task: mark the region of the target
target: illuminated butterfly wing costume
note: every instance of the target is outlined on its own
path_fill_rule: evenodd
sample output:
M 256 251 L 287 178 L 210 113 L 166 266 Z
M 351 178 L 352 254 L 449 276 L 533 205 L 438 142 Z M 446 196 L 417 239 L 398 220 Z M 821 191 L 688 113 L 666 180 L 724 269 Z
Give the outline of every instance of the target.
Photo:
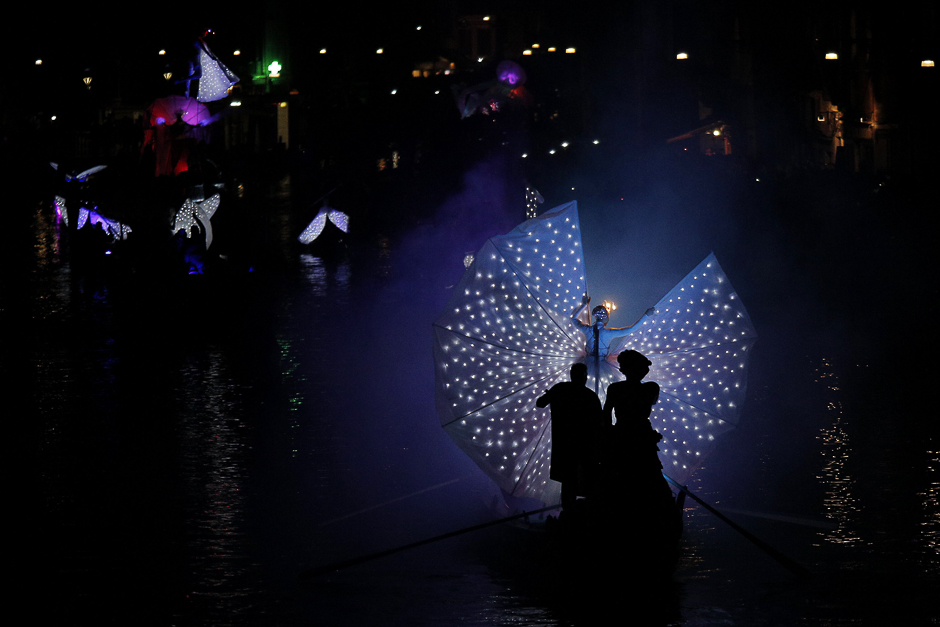
M 197 60 L 200 69 L 197 99 L 200 102 L 210 102 L 220 100 L 226 97 L 229 89 L 239 81 L 238 77 L 226 66 L 220 60 L 208 47 L 204 40 L 200 38 L 197 44 L 198 49 Z
M 712 254 L 656 304 L 657 313 L 641 322 L 609 352 L 596 374 L 586 349 L 585 335 L 571 316 L 580 306 L 586 285 L 577 205 L 573 201 L 525 222 L 508 233 L 488 240 L 458 283 L 445 309 L 433 325 L 437 407 L 443 426 L 454 441 L 507 493 L 554 503 L 559 501 L 560 484 L 549 480 L 552 435 L 549 409 L 538 409 L 534 401 L 555 383 L 567 380 L 570 364 L 583 360 L 601 380 L 600 395 L 603 403 L 607 384 L 623 378 L 617 369 L 616 355 L 623 350 L 637 349 L 654 362 L 647 379 L 659 383 L 662 392 L 651 416 L 652 426 L 663 434 L 660 456 L 666 474 L 683 482 L 713 446 L 716 437 L 734 425 L 745 394 L 747 357 L 756 336 L 746 311 Z

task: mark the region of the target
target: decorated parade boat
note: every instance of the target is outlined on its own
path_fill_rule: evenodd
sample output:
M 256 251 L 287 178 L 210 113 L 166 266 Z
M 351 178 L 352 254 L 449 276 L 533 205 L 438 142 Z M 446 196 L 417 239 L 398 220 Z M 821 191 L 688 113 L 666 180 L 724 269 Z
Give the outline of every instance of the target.
M 583 328 L 588 325 L 577 318 L 587 290 L 577 203 L 571 202 L 524 222 L 507 234 L 490 238 L 475 256 L 433 326 L 437 408 L 443 427 L 458 446 L 490 477 L 508 499 L 531 498 L 548 506 L 560 503 L 560 484 L 550 479 L 553 431 L 549 410 L 536 405 L 537 398 L 555 384 L 567 380 L 571 364 L 584 362 L 591 373 L 587 385 L 595 388 L 603 404 L 609 384 L 623 379 L 615 358 L 623 351 L 636 350 L 650 360 L 648 379 L 659 384 L 660 394 L 650 416 L 651 426 L 662 435 L 658 453 L 664 475 L 677 485 L 685 482 L 723 434 L 735 426 L 745 394 L 748 356 L 757 337 L 746 310 L 713 253 L 702 261 L 625 334 L 593 354 Z M 667 502 L 636 499 L 637 477 L 624 476 L 602 482 L 604 495 L 587 498 L 578 525 L 593 526 L 598 516 L 608 528 L 631 527 L 665 551 L 674 546 L 681 530 L 681 498 Z

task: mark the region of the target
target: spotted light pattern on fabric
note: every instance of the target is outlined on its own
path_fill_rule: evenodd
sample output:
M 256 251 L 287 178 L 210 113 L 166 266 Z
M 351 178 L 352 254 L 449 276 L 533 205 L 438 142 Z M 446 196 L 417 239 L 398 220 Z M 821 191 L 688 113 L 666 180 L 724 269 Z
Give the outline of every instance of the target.
M 226 97 L 229 89 L 240 79 L 236 76 L 209 51 L 206 45 L 201 43 L 198 54 L 198 63 L 200 67 L 201 73 L 199 78 L 197 100 L 201 102 L 217 101 Z
M 311 222 L 298 237 L 299 241 L 304 244 L 309 244 L 321 234 L 325 226 L 328 219 L 338 228 L 344 233 L 348 233 L 348 227 L 349 219 L 346 214 L 338 210 L 326 207 L 323 207 Z
M 64 197 L 56 195 L 54 198 L 54 202 L 57 214 L 59 218 L 63 221 L 66 226 L 69 226 L 68 218 L 68 214 L 66 204 L 66 200 Z
M 176 214 L 172 231 L 174 234 L 184 229 L 188 238 L 192 236 L 197 220 L 204 230 L 207 250 L 212 242 L 213 234 L 210 220 L 220 205 L 220 195 L 216 194 L 201 202 L 190 199 L 186 199 Z
M 571 363 L 587 361 L 593 378 L 595 370 L 585 348 L 585 336 L 571 318 L 586 291 L 581 238 L 576 203 L 572 202 L 521 224 L 507 235 L 491 238 L 480 250 L 433 326 L 437 409 L 443 425 L 454 441 L 507 493 L 558 503 L 561 485 L 549 479 L 551 448 L 550 410 L 536 408 L 534 400 L 555 383 L 566 380 Z M 601 401 L 609 384 L 623 378 L 617 369 L 616 354 L 635 348 L 654 362 L 647 380 L 659 382 L 662 392 L 651 416 L 652 425 L 664 435 L 660 455 L 666 474 L 683 482 L 713 446 L 717 437 L 736 423 L 745 392 L 747 358 L 756 336 L 746 311 L 713 255 L 709 256 L 655 305 L 657 312 L 614 345 L 599 367 Z
M 88 222 L 92 225 L 100 225 L 103 230 L 115 240 L 125 240 L 127 235 L 133 231 L 129 226 L 118 221 L 105 217 L 97 211 L 82 207 L 79 210 L 77 229 L 82 229 Z M 67 215 L 66 209 L 63 201 L 63 215 Z

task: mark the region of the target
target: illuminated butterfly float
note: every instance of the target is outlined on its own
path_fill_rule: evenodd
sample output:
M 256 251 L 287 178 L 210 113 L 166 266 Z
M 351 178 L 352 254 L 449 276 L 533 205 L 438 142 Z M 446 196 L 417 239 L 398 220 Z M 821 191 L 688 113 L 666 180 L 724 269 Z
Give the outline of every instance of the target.
M 128 235 L 132 230 L 129 225 L 121 221 L 110 217 L 101 212 L 96 204 L 83 200 L 79 188 L 76 202 L 72 203 L 78 205 L 76 230 L 80 230 L 87 225 L 99 227 L 115 241 L 120 240 L 126 240 Z M 106 169 L 108 165 L 98 165 L 78 173 L 72 172 L 62 172 L 70 192 L 77 191 L 73 188 L 82 186 Z M 66 197 L 61 195 L 54 195 L 54 205 L 58 219 L 62 221 L 66 227 L 70 227 L 69 208 Z M 50 162 L 51 167 L 56 171 L 60 171 L 59 163 Z
M 298 237 L 298 240 L 303 244 L 309 244 L 315 240 L 323 232 L 328 220 L 343 233 L 349 233 L 349 216 L 341 211 L 324 205 L 313 219 Z
M 598 390 L 603 403 L 608 384 L 623 379 L 617 367 L 616 355 L 631 348 L 645 354 L 653 362 L 646 380 L 657 382 L 662 390 L 650 417 L 653 427 L 663 435 L 659 456 L 666 474 L 682 483 L 715 445 L 716 438 L 735 425 L 745 396 L 747 361 L 756 335 L 746 310 L 712 253 L 655 305 L 655 311 L 645 316 L 624 336 L 611 342 L 607 356 L 593 367 L 582 325 L 572 316 L 581 310 L 586 287 L 577 203 L 571 202 L 527 221 L 506 234 L 488 239 L 462 277 L 443 311 L 433 325 L 437 409 L 444 428 L 461 449 L 506 493 L 557 504 L 562 484 L 549 480 L 552 434 L 549 408 L 537 409 L 535 400 L 554 384 L 568 379 L 571 363 L 586 362 L 591 370 L 590 388 L 599 377 Z

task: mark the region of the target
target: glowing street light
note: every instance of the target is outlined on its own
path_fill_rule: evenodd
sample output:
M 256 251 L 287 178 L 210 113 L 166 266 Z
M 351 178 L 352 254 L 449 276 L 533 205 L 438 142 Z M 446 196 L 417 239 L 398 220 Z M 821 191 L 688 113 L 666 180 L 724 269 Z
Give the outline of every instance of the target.
M 825 56 L 826 61 L 827 60 L 837 60 L 839 55 L 835 52 L 827 52 Z
M 676 59 L 679 60 L 684 60 L 688 59 L 688 54 L 685 52 L 681 52 L 676 55 Z
M 926 59 L 921 61 L 921 67 L 935 67 L 935 62 L 932 60 Z
M 280 70 L 283 69 L 281 65 L 278 61 L 274 60 L 267 68 L 269 72 L 269 77 L 276 78 L 280 76 Z

